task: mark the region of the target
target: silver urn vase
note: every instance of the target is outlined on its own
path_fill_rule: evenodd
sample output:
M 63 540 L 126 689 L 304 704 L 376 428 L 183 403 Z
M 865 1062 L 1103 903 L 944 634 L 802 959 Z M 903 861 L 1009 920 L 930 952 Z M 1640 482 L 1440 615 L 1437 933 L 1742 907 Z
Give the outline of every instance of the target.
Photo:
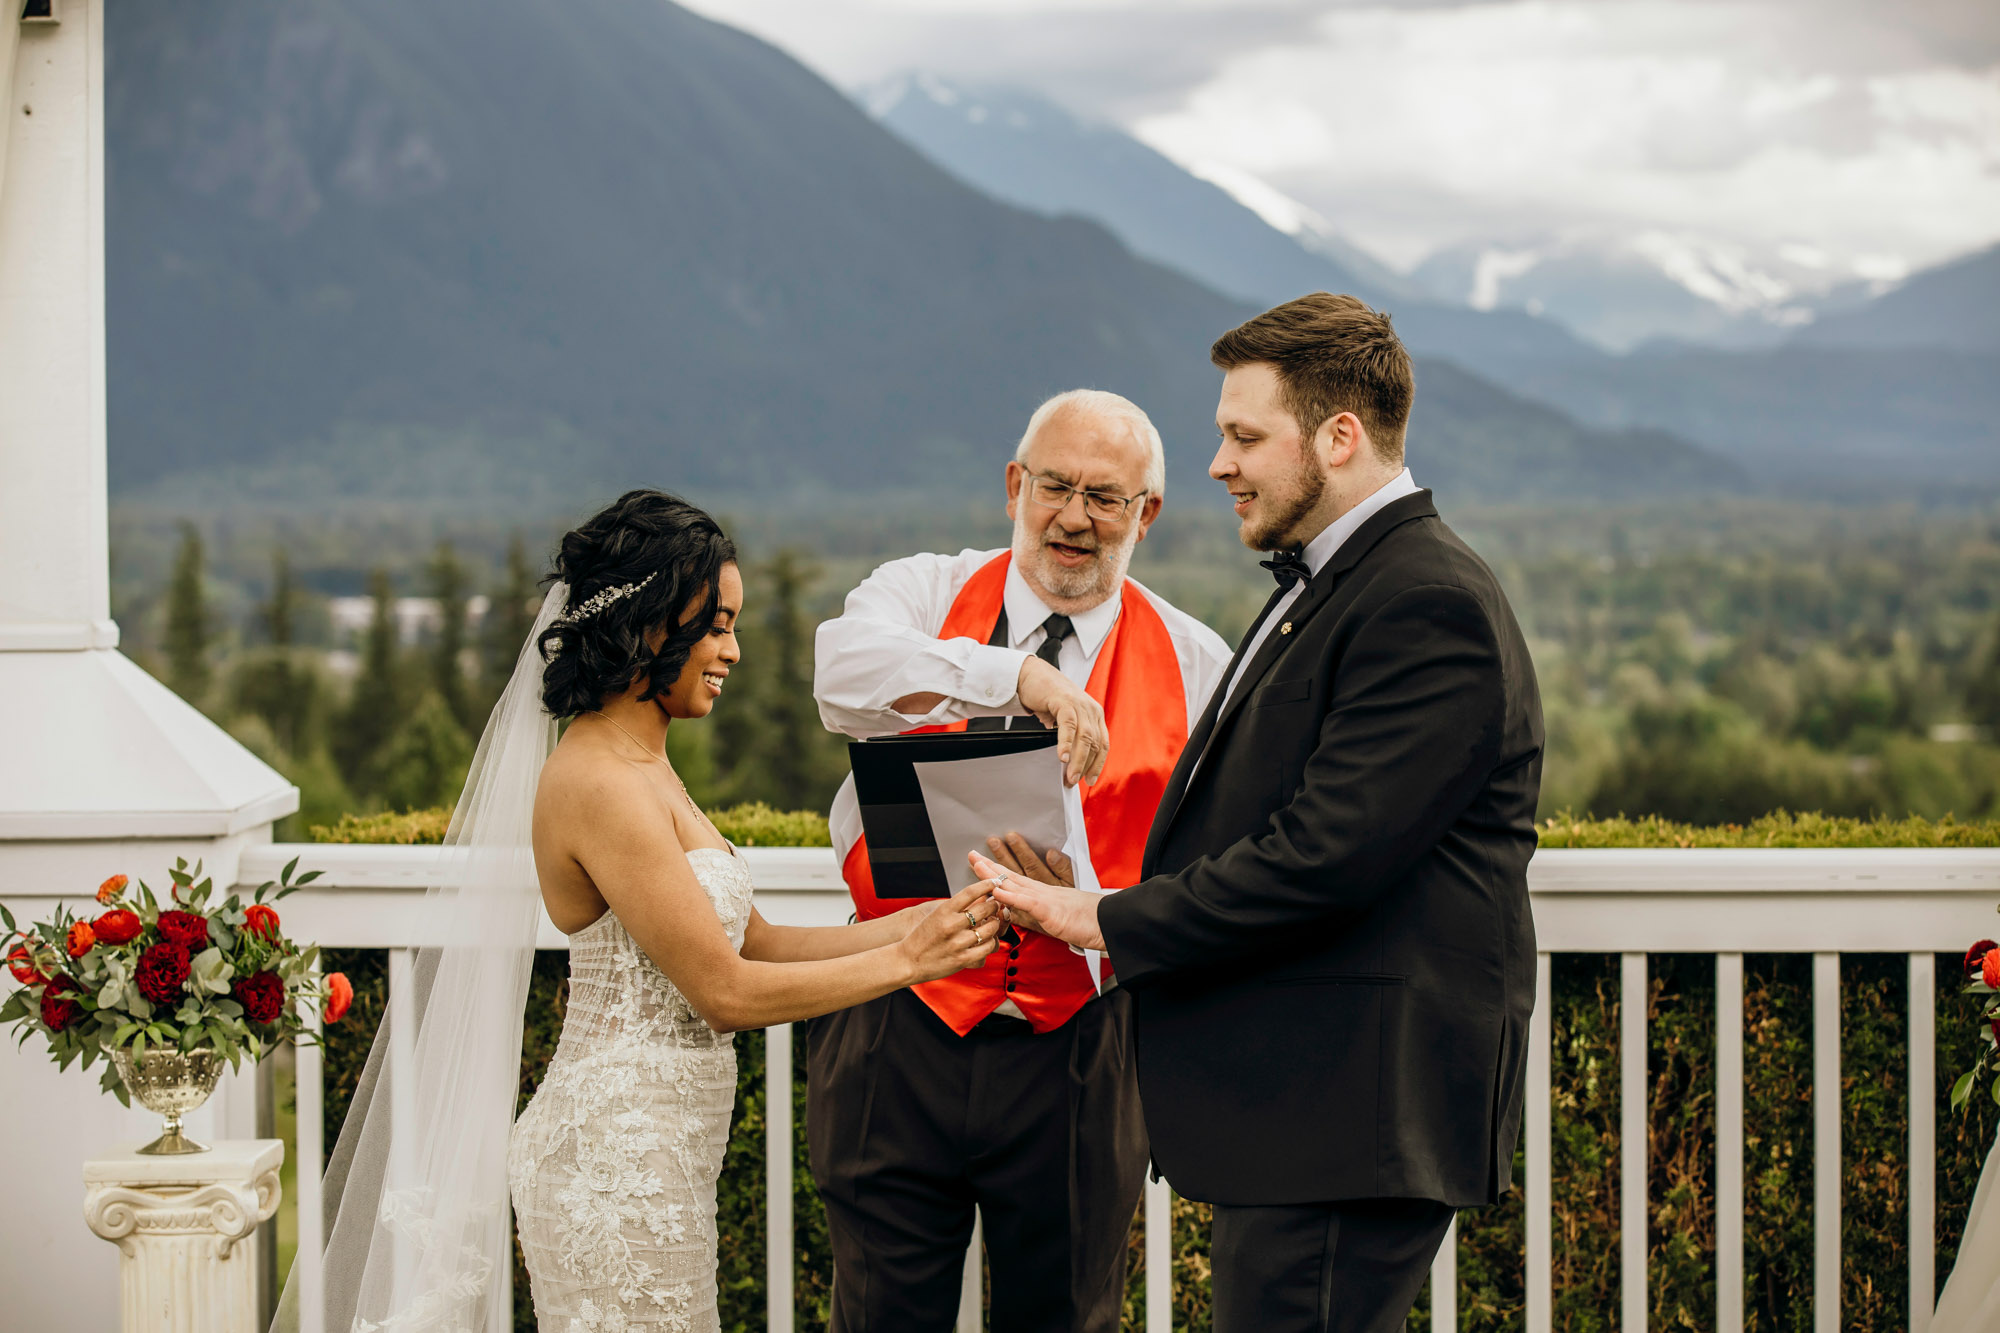
M 113 1052 L 114 1065 L 135 1103 L 166 1117 L 163 1134 L 137 1151 L 145 1155 L 182 1155 L 209 1151 L 207 1146 L 189 1139 L 182 1133 L 182 1115 L 201 1106 L 212 1093 L 226 1064 L 224 1058 L 208 1047 L 182 1052 L 172 1048 L 149 1049 L 135 1056 L 128 1047 Z

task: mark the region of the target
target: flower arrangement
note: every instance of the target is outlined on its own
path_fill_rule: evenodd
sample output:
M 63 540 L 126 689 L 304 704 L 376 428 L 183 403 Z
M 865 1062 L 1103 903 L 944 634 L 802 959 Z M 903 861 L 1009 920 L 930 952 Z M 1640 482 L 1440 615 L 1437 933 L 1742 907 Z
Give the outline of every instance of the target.
M 1981 1016 L 1988 1029 L 1979 1058 L 1954 1084 L 1950 1100 L 1954 1109 L 1963 1107 L 1969 1100 L 1976 1081 L 1989 1071 L 1995 1075 L 1990 1091 L 1995 1102 L 2000 1104 L 2000 944 L 1989 938 L 1977 942 L 1966 952 L 1963 965 L 1968 993 L 1985 995 Z
M 294 877 L 296 857 L 276 880 L 259 885 L 247 905 L 236 894 L 212 905 L 216 890 L 199 865 L 177 860 L 170 873 L 171 889 L 164 905 L 142 881 L 135 896 L 127 875 L 112 875 L 96 892 L 103 911 L 87 920 L 60 908 L 53 919 L 21 930 L 10 911 L 0 906 L 6 968 L 21 986 L 0 1003 L 0 1024 L 15 1023 L 23 1041 L 40 1032 L 60 1068 L 107 1059 L 101 1085 L 129 1106 L 127 1089 L 109 1055 L 124 1050 L 211 1050 L 237 1068 L 246 1054 L 254 1063 L 284 1042 L 313 1041 L 312 1015 L 337 1023 L 353 1000 L 353 990 L 343 973 L 315 974 L 318 946 L 301 948 L 283 935 L 275 903 L 315 879 L 320 871 Z

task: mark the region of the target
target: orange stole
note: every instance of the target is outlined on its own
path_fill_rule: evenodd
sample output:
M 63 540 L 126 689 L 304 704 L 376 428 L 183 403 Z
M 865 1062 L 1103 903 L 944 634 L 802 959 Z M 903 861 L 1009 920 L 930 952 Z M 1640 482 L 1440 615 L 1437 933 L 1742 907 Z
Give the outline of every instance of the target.
M 1187 737 L 1185 690 L 1178 658 L 1164 622 L 1142 593 L 1128 582 L 1123 587 L 1120 614 L 1098 656 L 1085 690 L 1105 707 L 1111 750 L 1097 784 L 1085 786 L 1082 797 L 1093 863 L 1101 888 L 1123 888 L 1137 882 L 1150 825 Z M 1037 1033 L 1051 1031 L 1068 1021 L 1094 993 L 1084 960 L 1062 943 L 1025 931 L 1019 945 L 996 948 L 982 967 L 913 987 L 919 996 L 960 1036 L 1011 998 Z M 989 641 L 1001 614 L 1010 553 L 1003 553 L 974 573 L 956 597 L 938 637 Z M 930 900 L 876 898 L 863 836 L 849 851 L 842 868 L 860 919 L 870 919 Z M 969 724 L 960 722 L 914 732 L 961 731 Z

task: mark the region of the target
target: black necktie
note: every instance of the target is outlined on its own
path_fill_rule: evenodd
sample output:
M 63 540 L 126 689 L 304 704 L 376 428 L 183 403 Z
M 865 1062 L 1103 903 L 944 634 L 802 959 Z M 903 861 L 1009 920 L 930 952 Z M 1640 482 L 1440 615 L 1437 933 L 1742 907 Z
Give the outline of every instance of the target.
M 1288 590 L 1297 582 L 1310 580 L 1312 572 L 1298 551 L 1278 551 L 1273 557 L 1259 562 L 1261 566 L 1270 571 L 1281 589 Z
M 1035 651 L 1034 655 L 1059 670 L 1058 660 L 1062 642 L 1074 634 L 1074 627 L 1069 617 L 1061 614 L 1051 614 L 1041 625 L 1046 635 L 1044 641 Z M 969 724 L 969 731 L 985 731 L 1007 729 L 1045 729 L 1040 719 L 1031 714 L 1022 716 L 974 718 Z

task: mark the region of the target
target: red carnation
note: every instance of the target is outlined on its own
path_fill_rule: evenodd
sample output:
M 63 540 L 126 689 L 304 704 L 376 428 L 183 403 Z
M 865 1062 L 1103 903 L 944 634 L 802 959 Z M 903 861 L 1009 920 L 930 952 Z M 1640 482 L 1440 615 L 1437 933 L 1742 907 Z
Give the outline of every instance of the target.
M 52 1033 L 61 1033 L 81 1018 L 83 1010 L 77 1002 L 65 997 L 64 992 L 77 989 L 77 983 L 66 975 L 58 975 L 50 980 L 40 999 L 40 1017 Z
M 143 932 L 143 922 L 137 914 L 125 909 L 115 909 L 99 916 L 92 924 L 97 940 L 101 943 L 114 946 L 125 945 L 137 938 Z
M 140 955 L 135 974 L 136 983 L 142 996 L 155 1004 L 169 1004 L 178 999 L 189 974 L 190 962 L 187 948 L 170 940 L 151 946 Z
M 2000 946 L 2000 942 L 1988 939 L 1979 941 L 1969 948 L 1965 955 L 1963 967 L 1965 976 L 1968 981 L 1980 978 L 1982 962 L 1989 952 Z
M 176 944 L 191 954 L 206 948 L 209 942 L 207 918 L 197 914 L 178 910 L 170 910 L 159 914 L 157 925 L 163 940 Z
M 90 951 L 97 943 L 96 935 L 90 923 L 78 920 L 69 927 L 64 945 L 70 958 L 79 958 Z
M 354 991 L 351 983 L 344 973 L 334 972 L 327 975 L 328 997 L 324 1012 L 324 1021 L 328 1023 L 338 1022 L 350 1008 L 354 997 Z
M 244 928 L 246 932 L 268 938 L 277 938 L 280 925 L 278 914 L 271 907 L 261 904 L 254 904 L 246 909 Z
M 284 1009 L 285 989 L 283 981 L 273 972 L 266 971 L 235 979 L 231 989 L 232 996 L 243 1006 L 250 1021 L 260 1024 L 268 1024 L 278 1019 Z
M 7 965 L 15 980 L 25 985 L 39 985 L 48 980 L 36 964 L 31 953 L 25 944 L 16 943 L 7 956 Z
M 103 904 L 107 904 L 117 898 L 123 891 L 129 882 L 128 876 L 121 874 L 117 874 L 110 877 L 101 884 L 96 894 L 97 901 Z

